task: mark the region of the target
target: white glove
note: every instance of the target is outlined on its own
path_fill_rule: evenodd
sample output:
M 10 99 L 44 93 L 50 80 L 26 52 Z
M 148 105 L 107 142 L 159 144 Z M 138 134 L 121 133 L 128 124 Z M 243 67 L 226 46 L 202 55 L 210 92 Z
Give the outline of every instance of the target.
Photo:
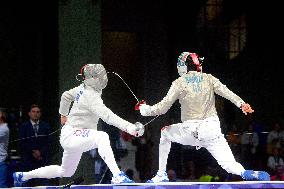
M 135 123 L 135 124 L 137 132 L 136 137 L 139 137 L 143 135 L 145 130 L 144 127 L 144 125 L 142 123 L 138 122 Z
M 144 116 L 151 116 L 151 106 L 145 104 L 141 104 L 139 108 L 140 112 L 141 115 Z
M 135 122 L 137 123 L 128 126 L 126 132 L 130 134 L 131 135 L 135 136 L 136 137 L 142 136 L 144 133 L 144 125 L 139 122 Z

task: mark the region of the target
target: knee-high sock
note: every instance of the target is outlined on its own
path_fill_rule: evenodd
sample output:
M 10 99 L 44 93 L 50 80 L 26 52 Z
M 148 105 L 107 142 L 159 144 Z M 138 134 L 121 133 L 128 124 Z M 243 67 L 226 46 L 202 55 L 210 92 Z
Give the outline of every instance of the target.
M 120 171 L 115 160 L 114 155 L 112 149 L 110 145 L 109 137 L 106 133 L 105 136 L 101 137 L 100 141 L 98 143 L 98 152 L 102 158 L 105 162 L 112 173 L 114 175 L 116 175 L 120 173 Z
M 168 155 L 170 151 L 171 145 L 171 141 L 169 141 L 164 135 L 162 130 L 160 141 L 159 148 L 159 171 L 166 171 L 166 170 Z
M 36 169 L 28 172 L 25 172 L 24 171 L 22 180 L 25 181 L 34 178 L 51 178 L 62 177 L 62 170 L 61 166 L 55 165 L 49 165 L 51 166 L 47 166 Z

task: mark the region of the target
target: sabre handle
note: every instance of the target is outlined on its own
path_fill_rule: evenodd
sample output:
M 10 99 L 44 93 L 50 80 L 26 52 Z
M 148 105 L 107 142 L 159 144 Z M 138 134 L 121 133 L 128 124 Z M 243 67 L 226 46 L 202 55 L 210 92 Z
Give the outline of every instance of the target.
M 140 111 L 140 105 L 142 104 L 146 104 L 145 100 L 143 100 L 139 101 L 135 106 L 134 109 L 138 111 L 139 109 Z

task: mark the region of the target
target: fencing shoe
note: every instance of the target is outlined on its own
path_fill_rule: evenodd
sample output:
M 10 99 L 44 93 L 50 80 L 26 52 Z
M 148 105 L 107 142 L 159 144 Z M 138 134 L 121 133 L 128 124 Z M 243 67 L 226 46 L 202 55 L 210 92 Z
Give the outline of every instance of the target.
M 263 171 L 257 171 L 249 170 L 245 170 L 241 175 L 242 178 L 246 180 L 251 180 L 266 181 L 270 181 L 270 176 L 267 172 Z
M 154 177 L 150 180 L 147 181 L 147 183 L 154 183 L 165 182 L 169 182 L 169 179 L 167 173 L 163 171 L 163 172 L 158 171 L 155 177 Z
M 134 183 L 134 181 L 129 178 L 124 172 L 120 172 L 118 175 L 112 177 L 111 183 L 113 184 L 128 183 Z
M 22 179 L 23 177 L 23 172 L 16 172 L 14 173 L 13 174 L 14 186 L 17 187 L 21 187 L 24 182 Z

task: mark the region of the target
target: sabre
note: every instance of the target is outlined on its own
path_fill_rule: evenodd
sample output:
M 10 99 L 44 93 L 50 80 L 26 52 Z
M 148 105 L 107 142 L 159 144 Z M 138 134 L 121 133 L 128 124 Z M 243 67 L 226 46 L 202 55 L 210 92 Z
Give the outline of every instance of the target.
M 135 110 L 139 110 L 139 106 L 144 103 L 146 102 L 143 100 L 139 101 L 139 99 L 137 97 L 126 82 L 125 81 L 118 73 L 114 72 L 108 72 L 106 73 L 111 73 L 119 77 L 121 80 L 129 90 L 134 97 L 136 99 L 137 103 L 135 106 Z M 158 115 L 152 119 L 145 124 L 143 125 L 145 126 L 149 124 L 154 121 L 154 120 L 160 116 L 161 115 Z
M 115 72 L 108 72 L 106 73 L 110 73 L 114 74 L 120 78 L 125 85 L 129 90 L 139 104 L 140 102 L 137 97 L 128 85 L 120 75 Z

